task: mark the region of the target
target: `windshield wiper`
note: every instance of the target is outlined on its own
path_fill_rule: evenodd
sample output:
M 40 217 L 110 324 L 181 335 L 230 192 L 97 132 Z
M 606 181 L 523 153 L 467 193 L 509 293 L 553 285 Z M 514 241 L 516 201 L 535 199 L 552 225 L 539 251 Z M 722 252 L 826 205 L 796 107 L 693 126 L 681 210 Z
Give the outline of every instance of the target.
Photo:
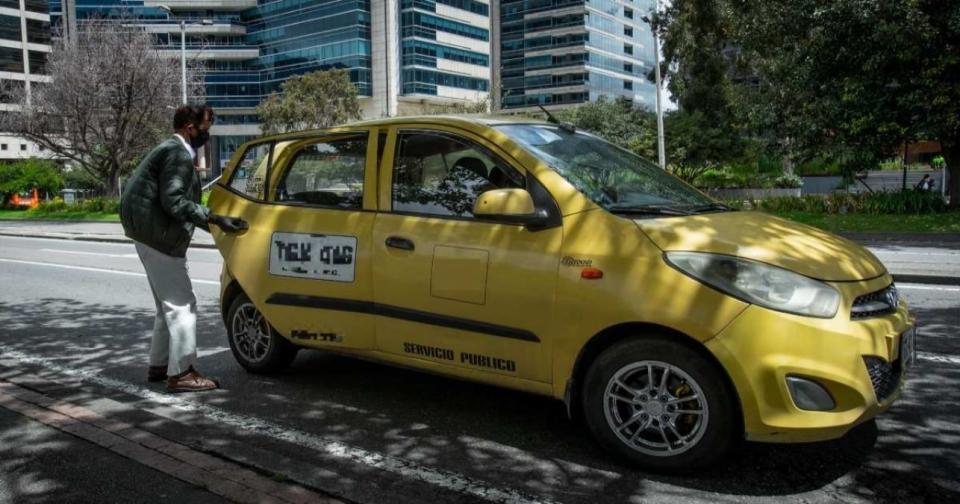
M 679 216 L 692 215 L 693 212 L 675 207 L 660 205 L 620 206 L 614 205 L 607 208 L 610 212 L 617 214 L 638 214 L 661 215 Z
M 735 209 L 731 207 L 721 203 L 708 203 L 710 204 L 699 205 L 691 207 L 685 208 L 691 213 L 698 213 L 710 211 L 718 211 L 722 212 L 735 211 Z

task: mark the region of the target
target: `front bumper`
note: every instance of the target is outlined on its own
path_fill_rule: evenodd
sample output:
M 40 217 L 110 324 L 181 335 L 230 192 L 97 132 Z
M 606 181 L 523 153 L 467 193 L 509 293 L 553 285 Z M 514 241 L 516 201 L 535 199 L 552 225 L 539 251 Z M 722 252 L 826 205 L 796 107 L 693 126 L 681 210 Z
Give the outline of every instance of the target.
M 727 371 L 739 394 L 747 439 L 772 442 L 804 442 L 834 439 L 842 436 L 852 428 L 886 410 L 898 397 L 904 382 L 900 358 L 900 339 L 914 325 L 906 305 L 901 301 L 896 312 L 884 316 L 860 320 L 850 320 L 849 305 L 832 319 L 819 319 L 780 313 L 756 306 L 749 307 L 717 336 L 706 343 Z M 831 411 L 811 411 L 798 408 L 787 386 L 787 376 L 796 376 L 814 381 L 826 389 L 836 404 Z M 890 276 L 869 281 L 835 284 L 849 304 L 857 295 L 878 290 L 890 284 Z

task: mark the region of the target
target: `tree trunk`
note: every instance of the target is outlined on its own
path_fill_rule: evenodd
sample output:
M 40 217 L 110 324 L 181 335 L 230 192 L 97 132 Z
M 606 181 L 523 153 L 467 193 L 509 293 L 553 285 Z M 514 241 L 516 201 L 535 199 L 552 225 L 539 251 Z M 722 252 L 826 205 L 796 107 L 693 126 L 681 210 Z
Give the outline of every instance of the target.
M 120 195 L 119 190 L 118 182 L 116 174 L 112 174 L 103 181 L 104 195 L 109 198 L 119 198 Z
M 950 199 L 950 208 L 955 209 L 960 208 L 960 139 L 950 139 L 941 143 L 944 157 L 948 170 L 947 192 Z

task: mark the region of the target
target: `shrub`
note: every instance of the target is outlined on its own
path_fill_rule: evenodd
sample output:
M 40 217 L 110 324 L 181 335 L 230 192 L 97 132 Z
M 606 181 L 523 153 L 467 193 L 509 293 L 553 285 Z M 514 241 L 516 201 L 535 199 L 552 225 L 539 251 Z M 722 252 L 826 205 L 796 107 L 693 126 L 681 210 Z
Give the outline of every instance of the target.
M 798 212 L 835 214 L 858 213 L 871 215 L 892 214 L 896 215 L 941 213 L 948 210 L 944 201 L 938 194 L 926 191 L 912 191 L 854 194 L 839 192 L 824 196 L 810 195 L 799 197 L 784 197 L 772 198 L 754 202 L 756 208 L 769 212 Z
M 708 169 L 701 173 L 697 180 L 697 186 L 703 188 L 715 189 L 734 188 L 743 187 L 740 183 L 745 182 L 746 177 L 741 178 L 736 174 L 726 169 L 719 168 L 717 169 Z
M 119 200 L 111 198 L 106 198 L 98 197 L 84 200 L 77 205 L 77 210 L 88 212 L 117 213 L 119 212 Z
M 778 174 L 782 172 L 783 168 L 780 160 L 778 159 L 766 156 L 762 156 L 757 159 L 757 172 L 765 174 Z
M 42 201 L 34 212 L 41 214 L 68 212 L 105 213 L 119 213 L 120 202 L 116 199 L 99 197 L 87 199 L 79 202 L 73 205 L 66 204 L 63 199 L 58 197 L 50 201 Z
M 841 164 L 835 161 L 830 161 L 822 159 L 816 159 L 798 165 L 794 171 L 801 176 L 834 176 L 841 175 L 843 171 Z
M 66 204 L 63 199 L 58 197 L 50 201 L 41 201 L 35 210 L 36 213 L 46 214 L 66 211 L 72 208 Z
M 885 171 L 889 171 L 902 170 L 903 166 L 902 161 L 899 159 L 895 158 L 884 161 L 879 164 L 879 169 Z
M 862 211 L 869 214 L 911 214 L 939 213 L 947 211 L 947 205 L 939 194 L 929 191 L 919 191 L 909 190 L 907 191 L 865 194 Z
M 773 180 L 774 186 L 778 188 L 797 188 L 802 187 L 803 183 L 801 178 L 794 174 L 789 174 L 785 173 L 778 176 Z

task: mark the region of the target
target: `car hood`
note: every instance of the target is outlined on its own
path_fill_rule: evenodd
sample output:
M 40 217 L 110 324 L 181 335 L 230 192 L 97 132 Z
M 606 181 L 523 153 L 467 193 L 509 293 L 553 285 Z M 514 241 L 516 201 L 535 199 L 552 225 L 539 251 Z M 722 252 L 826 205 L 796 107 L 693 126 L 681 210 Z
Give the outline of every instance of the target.
M 874 278 L 886 273 L 886 268 L 872 253 L 856 243 L 816 228 L 757 212 L 723 212 L 671 218 L 639 219 L 635 221 L 641 230 L 664 251 L 685 251 L 708 252 L 742 257 L 778 266 L 812 278 L 828 281 L 852 281 Z

